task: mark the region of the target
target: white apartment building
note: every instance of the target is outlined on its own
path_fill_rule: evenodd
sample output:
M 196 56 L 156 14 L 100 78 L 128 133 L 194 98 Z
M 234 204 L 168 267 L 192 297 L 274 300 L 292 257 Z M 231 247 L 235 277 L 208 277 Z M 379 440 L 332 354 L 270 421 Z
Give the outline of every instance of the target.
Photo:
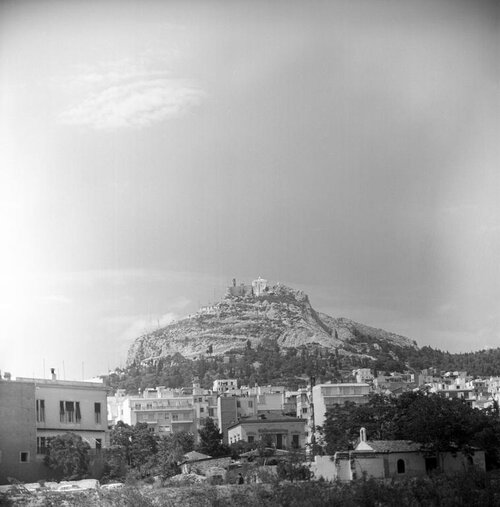
M 35 407 L 37 454 L 44 454 L 47 449 L 49 440 L 58 435 L 68 432 L 76 433 L 94 449 L 98 451 L 102 448 L 107 446 L 108 433 L 107 418 L 107 388 L 103 383 L 93 382 L 57 380 L 54 373 L 52 379 L 17 378 L 16 381 L 35 385 Z
M 236 392 L 238 389 L 238 383 L 237 379 L 218 379 L 213 381 L 213 392 L 219 394 L 230 392 Z
M 322 426 L 325 421 L 325 415 L 328 409 L 334 408 L 337 405 L 343 405 L 348 401 L 357 404 L 364 404 L 368 402 L 368 396 L 370 392 L 370 385 L 362 383 L 339 383 L 337 384 L 321 384 L 317 385 L 312 388 L 312 400 L 314 408 L 314 422 L 315 426 Z
M 119 421 L 132 425 L 139 423 L 146 423 L 152 432 L 162 435 L 183 431 L 187 431 L 197 436 L 197 431 L 202 425 L 203 420 L 208 417 L 213 418 L 217 423 L 217 397 L 208 391 L 201 389 L 197 386 L 193 386 L 193 394 L 185 394 L 179 389 L 168 389 L 161 386 L 155 388 L 147 388 L 139 395 L 126 395 L 123 390 L 118 390 L 115 396 L 108 397 L 109 412 L 111 417 L 110 424 L 112 425 Z

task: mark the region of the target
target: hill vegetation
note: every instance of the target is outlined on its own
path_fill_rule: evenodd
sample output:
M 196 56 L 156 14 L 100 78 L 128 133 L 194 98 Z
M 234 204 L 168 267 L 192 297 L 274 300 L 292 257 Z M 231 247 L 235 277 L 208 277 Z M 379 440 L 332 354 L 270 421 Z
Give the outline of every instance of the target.
M 477 377 L 486 377 L 500 375 L 500 348 L 460 354 L 453 354 L 426 346 L 419 349 L 396 350 L 388 344 L 382 344 L 373 358 L 357 355 L 343 355 L 338 352 L 317 348 L 280 349 L 276 342 L 265 339 L 254 348 L 249 341 L 243 350 L 228 351 L 223 357 L 207 353 L 198 359 L 188 359 L 179 354 L 161 358 L 154 362 L 143 364 L 134 363 L 122 369 L 117 369 L 105 379 L 112 389 L 123 388 L 129 393 L 137 393 L 138 389 L 160 385 L 172 388 L 189 387 L 196 377 L 203 388 L 211 388 L 214 380 L 220 378 L 237 378 L 242 385 L 266 385 L 270 384 L 281 385 L 291 389 L 307 384 L 311 376 L 315 377 L 317 382 L 338 382 L 352 380 L 352 369 L 363 367 L 371 368 L 380 373 L 410 371 L 418 372 L 424 368 L 434 368 L 439 371 L 466 371 L 471 375 Z

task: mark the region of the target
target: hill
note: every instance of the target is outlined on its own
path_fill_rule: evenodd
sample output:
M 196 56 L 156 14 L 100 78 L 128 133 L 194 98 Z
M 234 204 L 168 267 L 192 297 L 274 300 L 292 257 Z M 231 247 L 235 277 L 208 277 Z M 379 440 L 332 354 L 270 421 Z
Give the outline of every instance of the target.
M 229 290 L 224 299 L 210 307 L 204 308 L 195 314 L 137 338 L 130 348 L 127 364 L 145 364 L 178 354 L 190 359 L 199 358 L 208 353 L 218 356 L 250 347 L 255 348 L 264 341 L 276 344 L 283 354 L 288 349 L 318 349 L 346 356 L 357 356 L 374 362 L 383 351 L 396 359 L 408 355 L 409 349 L 418 350 L 416 342 L 405 337 L 358 323 L 346 318 L 336 318 L 315 311 L 305 293 L 282 285 L 266 287 L 257 294 L 251 290 Z

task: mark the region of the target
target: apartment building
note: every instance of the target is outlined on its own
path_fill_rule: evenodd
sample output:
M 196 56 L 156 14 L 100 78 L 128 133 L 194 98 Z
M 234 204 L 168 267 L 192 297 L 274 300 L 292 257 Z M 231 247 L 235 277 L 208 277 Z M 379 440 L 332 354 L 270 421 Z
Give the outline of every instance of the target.
M 0 380 L 0 483 L 5 483 L 8 476 L 23 481 L 33 481 L 45 477 L 47 471 L 44 467 L 43 462 L 50 440 L 58 435 L 70 432 L 78 435 L 89 444 L 95 455 L 100 449 L 106 447 L 108 438 L 106 397 L 107 389 L 102 383 L 92 382 L 58 380 L 54 374 L 51 379 L 16 378 L 16 380 Z
M 316 426 L 322 426 L 325 421 L 325 415 L 328 409 L 333 408 L 337 405 L 343 405 L 347 402 L 352 402 L 356 404 L 364 404 L 368 402 L 368 397 L 370 390 L 370 385 L 362 383 L 340 383 L 336 384 L 321 384 L 317 385 L 312 388 L 312 401 L 314 405 L 314 420 Z
M 237 379 L 218 379 L 213 381 L 213 392 L 218 394 L 222 394 L 228 392 L 236 393 L 238 390 L 238 383 Z
M 137 395 L 126 395 L 123 390 L 118 390 L 115 395 L 108 397 L 108 404 L 111 417 L 110 424 L 114 425 L 118 420 L 133 426 L 138 423 L 146 423 L 151 431 L 160 435 L 165 435 L 182 431 L 193 433 L 197 437 L 197 430 L 202 426 L 205 419 L 209 417 L 217 421 L 217 396 L 194 385 L 192 389 L 169 389 L 162 386 L 146 389 Z M 186 394 L 187 390 L 191 394 Z
M 99 450 L 107 446 L 108 433 L 107 424 L 107 389 L 103 383 L 93 382 L 58 380 L 53 373 L 52 379 L 39 379 L 17 378 L 17 382 L 34 383 L 35 387 L 35 406 L 37 454 L 45 454 L 47 449 L 50 439 L 63 433 L 70 432 L 77 434 L 90 445 L 91 449 Z

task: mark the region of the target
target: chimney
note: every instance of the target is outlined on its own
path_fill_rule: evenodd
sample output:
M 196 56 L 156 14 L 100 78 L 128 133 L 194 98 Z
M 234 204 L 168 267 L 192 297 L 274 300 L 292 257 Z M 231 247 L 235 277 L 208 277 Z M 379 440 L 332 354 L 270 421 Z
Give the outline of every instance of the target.
M 56 380 L 57 379 L 55 371 L 55 368 L 51 368 L 51 376 L 52 380 Z
M 360 430 L 360 441 L 362 442 L 366 442 L 366 430 L 363 426 Z

